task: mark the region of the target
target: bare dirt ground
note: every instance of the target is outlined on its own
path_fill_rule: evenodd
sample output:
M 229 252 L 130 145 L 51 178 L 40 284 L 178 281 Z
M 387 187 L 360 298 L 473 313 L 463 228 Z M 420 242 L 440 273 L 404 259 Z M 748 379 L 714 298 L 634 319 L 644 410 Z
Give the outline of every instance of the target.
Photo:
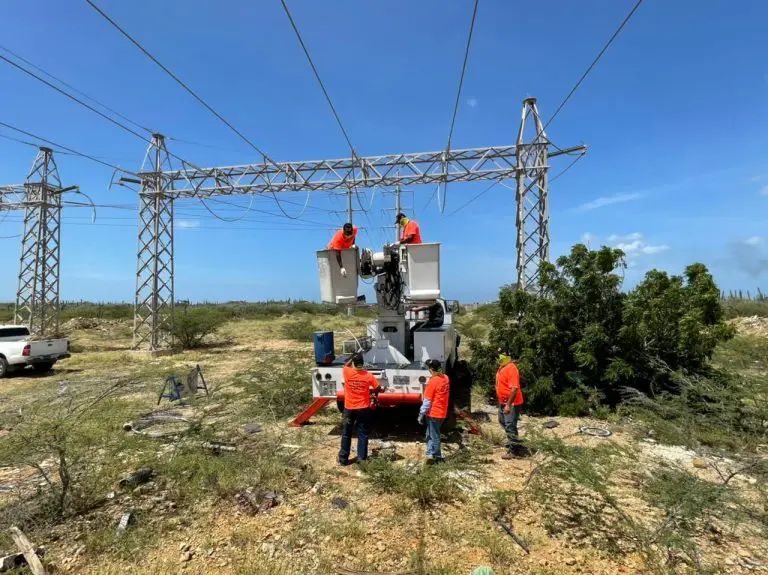
M 291 428 L 288 417 L 275 415 L 284 396 L 252 395 L 261 386 L 276 385 L 311 366 L 311 345 L 284 338 L 282 327 L 286 320 L 239 321 L 226 324 L 206 348 L 163 357 L 131 352 L 129 322 L 80 321 L 68 326 L 76 353 L 47 377 L 19 375 L 0 381 L 0 409 L 3 415 L 26 409 L 36 398 L 60 395 L 63 388 L 84 389 L 126 380 L 117 398 L 104 408 L 115 410 L 102 432 L 122 442 L 113 452 L 104 447 L 91 455 L 102 468 L 110 467 L 97 487 L 105 496 L 98 504 L 57 521 L 29 523 L 28 536 L 46 549 L 45 562 L 52 573 L 338 573 L 342 568 L 372 573 L 468 574 L 479 565 L 492 566 L 497 574 L 536 573 L 573 573 L 618 574 L 650 572 L 641 553 L 611 554 L 588 535 L 579 537 L 553 530 L 545 519 L 541 502 L 525 495 L 548 454 L 538 452 L 530 458 L 502 461 L 504 438 L 492 407 L 477 407 L 475 415 L 484 437 L 461 433 L 446 434 L 445 452 L 450 460 L 465 449 L 476 455 L 476 466 L 451 472 L 450 480 L 459 487 L 455 499 L 422 505 L 402 493 L 377 491 L 361 468 L 337 466 L 340 415 L 329 405 L 304 428 Z M 636 438 L 630 423 L 581 419 L 523 417 L 522 436 L 561 439 L 565 445 L 593 449 L 612 444 L 623 453 L 613 492 L 637 518 L 653 518 L 659 513 L 638 496 L 634 477 L 661 467 L 677 469 L 717 486 L 737 462 Z M 222 441 L 236 450 L 217 453 L 203 450 L 191 456 L 171 439 L 157 442 L 122 430 L 122 423 L 156 409 L 157 394 L 166 375 L 185 372 L 199 363 L 211 388 L 211 397 L 191 400 L 176 412 L 191 420 L 201 420 L 205 441 Z M 768 543 L 750 530 L 735 528 L 695 539 L 699 555 L 718 573 L 768 572 Z M 391 414 L 381 414 L 370 447 L 374 455 L 394 460 L 393 467 L 415 470 L 423 465 L 423 430 L 411 419 L 403 423 Z M 45 485 L 33 467 L 0 464 L 0 510 L 34 497 Z M 157 469 L 154 479 L 132 489 L 119 489 L 116 479 L 148 462 Z M 504 521 L 529 548 L 529 554 L 495 523 L 494 501 L 507 494 L 520 494 L 504 513 Z M 277 505 L 259 513 L 241 502 L 250 485 L 258 502 L 272 481 Z M 331 325 L 343 340 L 346 327 L 360 328 L 364 319 L 314 318 L 316 328 Z M 730 485 L 758 503 L 755 478 L 744 472 L 734 477 Z M 591 426 L 612 431 L 607 439 L 584 434 L 580 429 Z M 122 535 L 116 535 L 118 522 L 129 511 L 132 519 Z M 279 471 L 267 466 L 284 457 L 291 469 Z M 696 567 L 682 563 L 668 572 L 699 572 Z M 15 551 L 6 539 L 0 539 L 0 556 Z M 252 422 L 263 428 L 251 435 L 243 430 Z M 260 404 L 266 396 L 276 406 L 271 410 Z M 546 420 L 558 423 L 552 430 L 541 427 Z M 245 465 L 246 473 L 232 471 L 234 464 Z M 739 329 L 755 329 L 750 322 L 740 322 Z M 268 462 L 248 468 L 248 460 Z M 56 462 L 42 460 L 43 470 Z M 164 399 L 161 408 L 174 407 Z M 83 473 L 97 473 L 86 466 Z

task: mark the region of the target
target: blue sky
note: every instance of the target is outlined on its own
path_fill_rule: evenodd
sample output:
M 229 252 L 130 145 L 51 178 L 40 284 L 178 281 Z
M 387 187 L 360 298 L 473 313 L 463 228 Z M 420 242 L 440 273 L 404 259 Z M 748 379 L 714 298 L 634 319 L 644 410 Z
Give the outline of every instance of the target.
M 586 142 L 590 153 L 550 187 L 552 257 L 580 241 L 621 246 L 629 253 L 628 286 L 653 267 L 679 273 L 688 262 L 706 262 L 723 289 L 768 289 L 768 129 L 767 3 L 758 0 L 666 2 L 647 0 L 590 76 L 548 129 L 550 140 L 562 147 Z M 360 155 L 438 150 L 445 148 L 472 5 L 471 0 L 314 1 L 290 0 L 291 9 L 354 144 Z M 121 2 L 102 0 L 99 5 L 275 160 L 297 160 L 346 157 L 348 150 L 278 2 L 178 0 Z M 252 151 L 80 0 L 5 2 L 0 23 L 0 44 L 138 122 L 171 137 L 168 149 L 198 165 L 229 165 L 259 161 Z M 553 1 L 537 3 L 536 11 L 518 0 L 481 0 L 453 146 L 468 147 L 513 144 L 523 98 L 536 95 L 543 118 L 548 118 L 633 4 L 624 0 Z M 201 205 L 188 201 L 177 203 L 176 294 L 178 299 L 209 300 L 319 297 L 314 251 L 325 246 L 345 206 L 344 197 L 313 194 L 301 223 L 224 204 L 210 204 L 222 217 L 243 219 L 229 223 L 214 219 Z M 87 209 L 67 208 L 62 226 L 62 298 L 132 301 L 136 263 L 136 194 L 125 188 L 107 189 L 112 171 L 83 159 L 61 155 L 57 161 L 65 185 L 77 184 L 98 203 L 125 205 L 125 209 L 99 209 L 95 226 Z M 443 294 L 465 301 L 494 299 L 500 285 L 515 280 L 514 192 L 499 185 L 455 216 L 442 217 L 435 202 L 424 207 L 433 190 L 424 186 L 402 200 L 414 209 L 425 240 L 443 242 Z M 146 144 L 0 61 L 0 120 L 133 170 L 139 168 Z M 377 247 L 390 236 L 393 196 L 369 191 L 362 201 L 370 212 L 356 215 L 356 224 L 369 228 L 358 243 Z M 31 164 L 35 149 L 0 138 L 0 183 L 22 182 Z M 19 239 L 0 239 L 0 301 L 13 300 L 18 266 Z M 446 215 L 486 186 L 456 183 L 448 188 Z M 19 214 L 0 220 L 0 238 L 21 233 Z M 299 214 L 306 194 L 289 194 L 286 212 Z M 271 198 L 258 198 L 252 206 L 278 215 Z M 567 166 L 568 159 L 554 161 L 552 176 Z

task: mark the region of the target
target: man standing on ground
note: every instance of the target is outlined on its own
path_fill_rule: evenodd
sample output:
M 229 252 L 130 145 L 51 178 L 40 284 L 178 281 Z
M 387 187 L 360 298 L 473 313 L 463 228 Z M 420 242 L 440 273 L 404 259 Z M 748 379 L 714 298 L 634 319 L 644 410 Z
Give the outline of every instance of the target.
M 335 250 L 337 262 L 340 268 L 341 274 L 343 277 L 347 277 L 347 272 L 342 263 L 341 250 L 348 249 L 354 247 L 358 228 L 349 223 L 345 223 L 341 229 L 336 231 L 332 239 L 326 249 Z
M 352 356 L 343 369 L 344 386 L 345 392 L 344 401 L 343 424 L 338 462 L 342 465 L 348 465 L 351 446 L 351 440 L 353 428 L 357 428 L 358 437 L 357 444 L 357 462 L 366 461 L 368 454 L 368 438 L 370 431 L 371 412 L 370 405 L 370 394 L 372 389 L 377 394 L 380 388 L 377 378 L 363 368 L 364 362 L 362 354 L 358 354 Z
M 520 442 L 518 436 L 518 425 L 523 403 L 523 395 L 520 386 L 520 378 L 518 369 L 506 350 L 499 349 L 499 368 L 496 375 L 496 392 L 499 405 L 498 410 L 498 421 L 505 431 L 507 436 L 507 451 L 501 458 L 507 460 L 516 457 L 524 456 L 526 451 Z
M 448 377 L 440 372 L 442 366 L 440 360 L 430 359 L 425 363 L 431 375 L 424 392 L 423 400 L 418 419 L 419 423 L 426 426 L 426 450 L 427 464 L 439 463 L 443 461 L 441 450 L 441 440 L 440 433 L 441 427 L 448 414 L 450 381 Z
M 419 225 L 416 221 L 409 219 L 404 213 L 399 213 L 396 217 L 395 223 L 402 227 L 402 232 L 399 244 L 421 244 L 422 242 Z

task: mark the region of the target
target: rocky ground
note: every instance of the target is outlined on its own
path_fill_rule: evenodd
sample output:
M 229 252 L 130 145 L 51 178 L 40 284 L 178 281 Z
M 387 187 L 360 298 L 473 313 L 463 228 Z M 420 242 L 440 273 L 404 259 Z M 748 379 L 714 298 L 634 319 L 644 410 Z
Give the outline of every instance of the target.
M 665 556 L 665 572 L 648 564 L 648 557 L 630 544 L 622 553 L 608 551 L 601 540 L 611 536 L 610 525 L 590 532 L 591 518 L 584 516 L 580 530 L 550 520 L 546 496 L 536 484 L 554 455 L 544 449 L 525 459 L 501 460 L 503 437 L 492 407 L 478 407 L 474 414 L 483 436 L 460 432 L 446 434 L 445 452 L 450 462 L 470 453 L 471 465 L 448 464 L 431 489 L 451 486 L 456 495 L 445 502 L 430 495 L 424 504 L 411 491 L 380 489 L 364 468 L 337 466 L 340 415 L 329 405 L 305 428 L 290 427 L 288 417 L 272 417 L 268 410 L 256 409 L 244 378 L 285 377 L 275 366 L 275 356 L 290 364 L 295 353 L 309 355 L 309 346 L 280 338 L 278 328 L 257 322 L 237 322 L 221 331 L 223 345 L 166 358 L 129 354 L 125 324 L 74 326 L 73 343 L 85 348 L 49 378 L 17 376 L 0 383 L 0 407 L 5 415 L 22 407 L 44 387 L 57 395 L 63 386 L 82 387 L 95 380 L 127 377 L 135 384 L 113 404 L 117 414 L 103 431 L 122 442 L 115 451 L 94 452 L 93 458 L 115 467 L 98 485 L 93 507 L 44 524 L 29 523 L 27 535 L 46 550 L 44 560 L 51 573 L 410 573 L 467 574 L 480 565 L 492 566 L 497 574 L 700 572 L 768 572 L 768 544 L 752 524 L 735 525 L 716 516 L 692 536 L 700 563 Z M 664 525 L 664 516 L 641 496 L 642 478 L 675 469 L 718 488 L 725 483 L 756 508 L 766 503 L 759 498 L 759 480 L 739 460 L 658 443 L 651 437 L 640 437 L 630 421 L 524 417 L 521 425 L 522 435 L 545 442 L 557 438 L 566 446 L 583 448 L 585 454 L 615 447 L 610 493 L 631 518 L 647 525 Z M 157 390 L 164 375 L 196 363 L 202 364 L 213 393 L 173 412 L 188 421 L 200 421 L 210 432 L 184 440 L 185 424 L 174 420 L 152 428 L 164 437 L 152 438 L 123 429 L 123 424 L 155 408 Z M 422 429 L 410 419 L 385 413 L 377 424 L 371 447 L 372 454 L 417 477 L 424 463 Z M 0 466 L 0 510 L 34 498 L 46 487 L 37 470 L 29 466 Z M 144 465 L 153 466 L 154 476 L 139 484 L 120 487 L 117 479 Z M 0 555 L 14 551 L 8 539 L 0 539 Z M 588 427 L 611 431 L 609 437 L 594 436 Z M 55 468 L 55 459 L 41 459 L 42 470 Z M 497 519 L 514 532 L 522 545 L 498 525 Z M 550 494 L 553 501 L 564 493 L 559 490 Z

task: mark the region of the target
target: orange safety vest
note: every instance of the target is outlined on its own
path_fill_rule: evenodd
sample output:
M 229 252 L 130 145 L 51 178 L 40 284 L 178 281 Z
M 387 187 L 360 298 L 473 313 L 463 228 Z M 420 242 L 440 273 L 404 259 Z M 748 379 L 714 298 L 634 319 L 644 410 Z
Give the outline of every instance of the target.
M 448 409 L 450 389 L 450 382 L 448 376 L 443 374 L 439 374 L 431 377 L 425 388 L 424 397 L 432 402 L 431 406 L 426 415 L 433 418 L 440 419 L 446 418 L 448 414 Z
M 512 404 L 518 406 L 523 404 L 523 395 L 520 386 L 520 380 L 519 371 L 514 362 L 510 363 L 498 369 L 496 376 L 496 392 L 498 401 L 500 405 L 505 405 L 513 391 L 516 391 Z
M 422 240 L 419 226 L 417 222 L 413 220 L 409 220 L 405 227 L 403 229 L 401 236 L 401 240 L 403 240 L 411 235 L 414 235 L 414 239 L 409 244 L 421 244 Z
M 332 239 L 328 244 L 327 249 L 339 250 L 348 249 L 354 245 L 358 228 L 353 225 L 352 236 L 348 238 L 344 236 L 343 229 L 337 230 Z
M 344 386 L 345 390 L 344 403 L 345 409 L 353 410 L 364 409 L 370 407 L 370 388 L 376 389 L 380 386 L 377 380 L 369 371 L 346 366 L 343 369 Z

